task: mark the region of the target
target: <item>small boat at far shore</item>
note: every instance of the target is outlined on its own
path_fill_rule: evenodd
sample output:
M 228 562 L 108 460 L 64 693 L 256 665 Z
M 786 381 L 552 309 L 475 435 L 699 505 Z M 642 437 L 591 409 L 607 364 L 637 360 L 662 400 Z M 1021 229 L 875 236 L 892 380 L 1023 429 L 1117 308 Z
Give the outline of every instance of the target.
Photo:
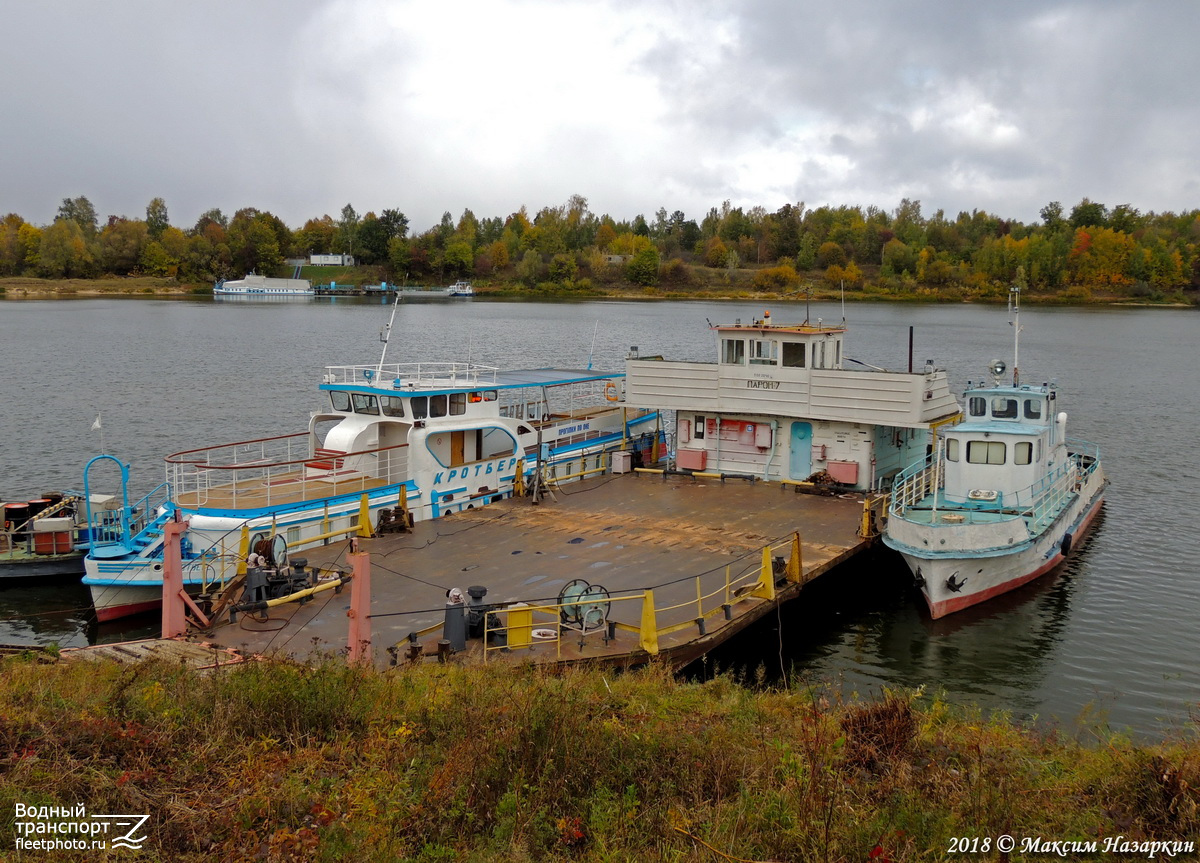
M 964 396 L 967 407 L 965 421 L 946 429 L 933 453 L 905 470 L 895 483 L 883 542 L 903 555 L 935 619 L 977 604 L 1025 584 L 1054 569 L 1078 548 L 1101 507 L 1107 483 L 1096 444 L 1066 438 L 1066 412 L 1058 412 L 1058 390 L 1055 384 L 1021 385 L 1017 357 L 1019 290 L 1014 288 L 1010 297 L 1015 335 L 1012 386 L 1000 383 L 1007 364 L 995 359 L 989 366 L 993 384 L 968 382 Z
M 407 298 L 434 299 L 447 298 L 471 298 L 475 296 L 474 288 L 468 281 L 459 280 L 449 286 L 440 288 L 401 287 L 397 292 L 400 297 Z

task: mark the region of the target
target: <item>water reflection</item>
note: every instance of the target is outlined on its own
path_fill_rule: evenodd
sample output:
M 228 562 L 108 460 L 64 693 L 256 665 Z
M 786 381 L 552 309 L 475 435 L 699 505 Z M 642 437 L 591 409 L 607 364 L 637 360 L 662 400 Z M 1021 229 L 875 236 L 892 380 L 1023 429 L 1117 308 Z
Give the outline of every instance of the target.
M 1105 515 L 1088 543 L 1064 569 L 985 607 L 932 623 L 899 558 L 872 557 L 846 578 L 808 589 L 804 598 L 740 639 L 743 667 L 827 678 L 869 692 L 886 685 L 940 687 L 953 699 L 1069 721 L 1093 704 L 1105 705 L 1112 725 L 1156 736 L 1186 724 L 1200 699 L 1200 596 L 1192 496 L 1200 481 L 1200 448 L 1189 445 L 1200 422 L 1200 376 L 1186 373 L 1197 323 L 1196 311 L 1172 309 L 1038 309 L 1024 314 L 1020 364 L 1032 380 L 1057 379 L 1074 434 L 1101 445 L 1111 485 Z M 0 422 L 0 499 L 29 500 L 44 489 L 78 487 L 84 462 L 102 448 L 92 422 L 103 411 L 105 449 L 132 465 L 131 490 L 137 498 L 162 480 L 162 455 L 198 445 L 265 436 L 304 426 L 322 366 L 378 360 L 378 334 L 391 314 L 386 298 L 338 298 L 297 303 L 225 304 L 206 299 L 140 300 L 0 301 L 0 342 L 16 357 L 35 356 L 52 344 L 58 369 L 106 371 L 57 375 L 51 401 L 43 375 L 11 374 L 0 378 Z M 389 348 L 389 362 L 471 359 L 500 367 L 571 365 L 619 369 L 630 346 L 679 360 L 712 361 L 715 342 L 706 322 L 761 316 L 761 302 L 484 302 L 400 304 Z M 1011 353 L 1011 333 L 1003 307 L 863 304 L 850 307 L 847 349 L 862 362 L 895 369 L 908 366 L 908 326 L 915 325 L 915 357 L 948 368 L 954 391 L 983 374 L 986 360 Z M 25 639 L 71 643 L 136 635 L 90 630 L 77 584 L 54 608 L 0 585 L 0 641 Z M 838 304 L 769 303 L 776 320 L 842 319 Z M 707 667 L 734 662 L 732 647 L 714 656 Z
M 97 625 L 88 590 L 79 580 L 78 576 L 32 580 L 20 579 L 0 583 L 0 642 L 5 646 L 43 646 L 55 644 L 61 647 L 76 647 L 99 643 L 108 643 L 157 635 L 161 624 L 158 616 L 153 614 L 136 619 Z
M 938 620 L 932 619 L 901 558 L 887 549 L 877 549 L 859 561 L 847 563 L 808 587 L 800 598 L 762 620 L 710 656 L 707 662 L 694 663 L 686 672 L 699 677 L 718 669 L 769 683 L 838 679 L 847 692 L 876 693 L 885 687 L 925 688 L 946 694 L 949 699 L 1012 712 L 1017 717 L 1033 717 L 1042 707 L 1036 693 L 1045 686 L 1057 649 L 1065 637 L 1077 576 L 1086 566 L 1087 546 L 1079 554 L 1041 579 L 991 601 Z

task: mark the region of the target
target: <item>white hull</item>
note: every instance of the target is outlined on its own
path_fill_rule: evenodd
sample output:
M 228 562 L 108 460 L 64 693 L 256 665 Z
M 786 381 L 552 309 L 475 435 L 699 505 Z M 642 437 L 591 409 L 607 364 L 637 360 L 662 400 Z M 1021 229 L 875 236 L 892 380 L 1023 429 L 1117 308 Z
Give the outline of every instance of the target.
M 230 580 L 241 555 L 242 526 L 247 524 L 249 536 L 261 533 L 284 535 L 294 554 L 331 540 L 320 538 L 331 531 L 353 528 L 360 521 L 361 495 L 351 494 L 332 502 L 328 499 L 312 501 L 307 507 L 261 512 L 249 518 L 234 512 L 218 514 L 202 510 L 179 509 L 182 518 L 190 523 L 185 538 L 192 553 L 183 560 L 183 582 L 191 594 Z M 486 462 L 478 462 L 461 468 L 419 472 L 408 492 L 409 510 L 415 522 L 481 506 L 512 495 L 517 456 L 511 456 Z M 140 556 L 109 559 L 86 557 L 84 583 L 88 585 L 98 620 L 105 622 L 162 607 L 162 548 L 150 545 Z M 581 459 L 597 459 L 622 447 L 621 437 L 576 448 L 551 460 L 550 465 L 577 463 Z M 396 508 L 400 501 L 399 485 L 371 490 L 368 496 L 369 524 L 378 524 L 382 510 Z M 477 493 L 464 493 L 468 481 Z M 605 429 L 611 434 L 620 429 L 620 421 L 614 429 Z M 478 493 L 482 486 L 488 487 L 487 493 Z
M 1096 469 L 1075 499 L 1049 527 L 1036 537 L 1030 537 L 1023 518 L 985 524 L 921 525 L 910 522 L 889 522 L 887 544 L 901 553 L 914 576 L 926 600 L 932 618 L 937 619 L 975 605 L 1024 585 L 1053 570 L 1079 548 L 1102 505 L 1106 481 L 1101 470 Z M 1012 551 L 995 551 L 1006 546 Z M 927 548 L 941 551 L 920 551 Z

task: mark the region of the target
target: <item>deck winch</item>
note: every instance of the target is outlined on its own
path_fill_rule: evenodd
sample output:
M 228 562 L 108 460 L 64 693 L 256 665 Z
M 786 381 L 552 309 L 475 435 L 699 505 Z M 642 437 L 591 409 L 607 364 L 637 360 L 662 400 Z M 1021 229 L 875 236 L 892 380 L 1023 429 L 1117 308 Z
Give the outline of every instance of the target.
M 289 566 L 274 568 L 255 566 L 247 569 L 245 585 L 240 605 L 244 606 L 289 596 L 295 593 L 317 585 L 317 568 L 308 569 L 306 558 L 294 558 Z

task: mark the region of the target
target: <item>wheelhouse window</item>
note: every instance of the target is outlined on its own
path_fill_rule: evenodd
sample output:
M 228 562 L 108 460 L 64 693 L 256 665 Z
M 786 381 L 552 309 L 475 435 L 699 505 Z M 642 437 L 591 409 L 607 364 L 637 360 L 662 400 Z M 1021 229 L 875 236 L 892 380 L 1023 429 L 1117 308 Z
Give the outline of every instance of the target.
M 975 464 L 1004 465 L 1006 456 L 1006 446 L 1004 442 L 996 441 L 968 441 L 967 446 L 967 462 Z
M 332 406 L 334 410 L 342 412 L 349 412 L 351 409 L 350 397 L 348 393 L 343 391 L 332 391 L 330 394 Z
M 947 438 L 945 453 L 947 461 L 954 462 L 958 462 L 960 458 L 960 441 L 956 438 Z
M 1016 398 L 996 397 L 992 401 L 992 417 L 1002 419 L 1016 419 L 1018 416 L 1018 404 Z
M 358 393 L 352 393 L 352 401 L 355 413 L 378 415 L 379 413 L 377 398 L 373 395 Z
M 447 415 L 447 404 L 448 400 L 446 394 L 433 395 L 429 397 L 429 405 L 430 417 L 442 417 Z
M 1033 446 L 1032 442 L 1019 442 L 1014 445 L 1014 464 L 1019 465 L 1026 465 L 1030 464 L 1032 460 Z
M 778 347 L 776 342 L 772 340 L 750 340 L 750 363 L 762 365 L 777 365 L 777 353 Z
M 745 364 L 745 341 L 742 339 L 722 339 L 721 362 L 724 364 L 734 364 L 741 365 Z
M 412 397 L 410 401 L 411 412 L 414 419 L 425 419 L 428 415 L 428 398 L 423 395 L 418 397 Z
M 806 345 L 803 343 L 793 343 L 785 342 L 782 347 L 782 364 L 784 367 L 799 368 L 804 368 L 806 364 Z
M 466 413 L 466 393 L 458 393 L 453 393 L 449 395 L 449 403 L 450 415 L 461 415 Z
M 980 396 L 974 396 L 969 399 L 968 407 L 970 415 L 976 417 L 981 417 L 986 415 L 986 399 Z
M 1042 415 L 1042 404 L 1040 399 L 1026 399 L 1024 402 L 1024 417 L 1028 419 L 1040 419 Z
M 383 415 L 391 417 L 404 417 L 403 399 L 394 397 L 384 396 L 380 398 L 381 408 Z

